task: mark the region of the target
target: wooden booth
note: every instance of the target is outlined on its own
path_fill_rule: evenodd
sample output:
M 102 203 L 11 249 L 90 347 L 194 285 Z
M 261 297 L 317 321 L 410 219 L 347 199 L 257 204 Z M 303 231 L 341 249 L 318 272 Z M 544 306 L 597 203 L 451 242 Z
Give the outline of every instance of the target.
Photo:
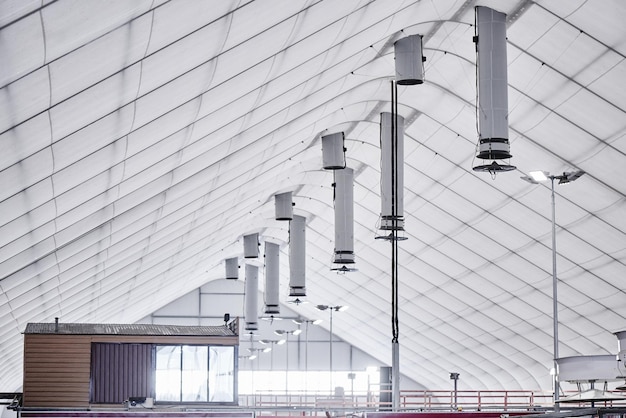
M 169 407 L 179 405 L 237 405 L 238 324 L 236 320 L 223 326 L 183 326 L 136 324 L 90 324 L 54 323 L 29 323 L 24 333 L 24 361 L 23 408 L 75 408 L 108 407 L 131 408 L 135 407 L 152 408 L 160 404 Z

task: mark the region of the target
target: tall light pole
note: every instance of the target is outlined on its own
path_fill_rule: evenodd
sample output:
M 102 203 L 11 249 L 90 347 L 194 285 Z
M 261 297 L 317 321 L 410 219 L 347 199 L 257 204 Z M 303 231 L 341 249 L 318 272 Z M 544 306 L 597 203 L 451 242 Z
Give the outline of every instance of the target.
M 555 204 L 555 192 L 554 181 L 558 179 L 558 184 L 564 184 L 572 182 L 582 176 L 585 172 L 581 170 L 570 172 L 565 172 L 561 175 L 552 175 L 548 172 L 544 171 L 537 171 L 529 172 L 529 176 L 520 177 L 524 180 L 534 184 L 550 180 L 551 184 L 552 240 L 552 270 L 553 314 L 553 371 L 554 369 L 553 379 L 554 393 L 553 398 L 555 411 L 559 412 L 559 392 L 560 388 L 558 368 L 559 348 L 558 325 L 558 299 L 557 295 L 558 281 L 557 274 L 556 229 Z
M 329 369 L 330 393 L 332 396 L 333 390 L 333 311 L 345 311 L 350 307 L 339 305 L 334 306 L 328 305 L 317 305 L 316 308 L 322 311 L 329 310 L 330 314 L 329 323 L 329 334 L 330 332 L 329 341 Z
M 273 355 L 274 351 L 273 349 L 274 345 L 281 345 L 285 343 L 286 341 L 285 339 L 275 340 L 262 339 L 258 341 L 262 344 L 270 346 L 268 351 L 271 351 L 270 362 L 270 371 L 273 372 Z
M 299 335 L 302 331 L 300 328 L 295 330 L 275 330 L 274 333 L 280 336 L 285 336 L 286 342 L 286 355 L 285 378 L 285 383 L 286 395 L 288 391 L 288 381 L 289 359 L 289 335 L 295 335 L 295 336 Z
M 312 320 L 308 320 L 297 318 L 292 321 L 299 326 L 303 323 L 305 323 L 305 358 L 304 362 L 305 372 L 305 393 L 309 392 L 308 391 L 308 342 L 309 342 L 308 338 L 309 324 L 318 325 L 323 321 L 320 319 Z

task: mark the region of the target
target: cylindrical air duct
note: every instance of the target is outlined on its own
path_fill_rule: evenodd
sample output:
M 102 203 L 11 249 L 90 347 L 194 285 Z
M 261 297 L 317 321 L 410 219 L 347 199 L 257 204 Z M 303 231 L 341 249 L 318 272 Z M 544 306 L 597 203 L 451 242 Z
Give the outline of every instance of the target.
M 235 257 L 234 258 L 230 258 L 225 260 L 225 277 L 226 279 L 230 279 L 237 280 L 239 277 L 239 272 L 238 259 L 239 258 Z
M 289 237 L 289 253 L 290 275 L 289 285 L 290 287 L 290 295 L 295 297 L 306 296 L 305 280 L 306 272 L 306 264 L 305 266 L 306 256 L 305 248 L 306 242 L 306 218 L 296 215 L 293 218 L 290 222 Z
M 258 329 L 258 267 L 250 264 L 245 264 L 245 310 L 244 314 L 245 320 L 245 330 L 253 331 Z
M 291 220 L 293 217 L 293 211 L 292 192 L 287 192 L 275 195 L 275 220 Z
M 616 332 L 615 334 L 618 339 L 618 356 L 617 354 L 618 361 L 621 361 L 622 370 L 626 370 L 626 331 L 619 331 L 621 332 Z
M 277 244 L 265 241 L 265 289 L 264 293 L 265 311 L 266 314 L 276 314 L 280 313 L 279 304 L 279 245 Z
M 508 136 L 508 91 L 507 68 L 506 14 L 491 9 L 483 6 L 476 6 L 476 30 L 478 81 L 478 109 L 477 113 L 479 130 L 479 152 L 476 158 L 487 159 L 504 159 L 511 158 Z
M 343 169 L 346 165 L 345 159 L 344 136 L 344 132 L 340 132 L 327 135 L 322 137 L 323 168 L 335 170 L 338 169 Z
M 424 60 L 422 53 L 422 35 L 412 35 L 398 40 L 394 44 L 395 63 L 396 73 L 396 81 L 398 85 L 409 85 L 422 84 L 424 80 L 423 62 Z
M 381 224 L 380 229 L 385 230 L 404 230 L 404 224 L 403 197 L 404 183 L 404 119 L 401 115 L 396 115 L 396 119 L 394 124 L 392 113 L 384 112 L 381 115 L 380 127 L 381 157 Z
M 244 235 L 244 258 L 258 258 L 259 254 L 259 242 L 258 233 L 252 233 L 254 234 Z
M 333 263 L 344 264 L 350 264 L 355 262 L 354 253 L 354 225 L 353 221 L 354 213 L 353 170 L 350 168 L 343 169 L 334 171 L 334 185 L 335 233 L 335 246 Z

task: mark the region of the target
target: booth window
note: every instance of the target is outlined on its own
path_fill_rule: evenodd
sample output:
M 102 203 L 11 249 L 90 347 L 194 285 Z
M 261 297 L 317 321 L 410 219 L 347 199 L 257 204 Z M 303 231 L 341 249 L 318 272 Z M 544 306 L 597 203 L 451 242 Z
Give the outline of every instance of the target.
M 235 351 L 233 346 L 160 345 L 155 348 L 155 402 L 211 402 L 230 403 L 235 401 L 234 362 Z

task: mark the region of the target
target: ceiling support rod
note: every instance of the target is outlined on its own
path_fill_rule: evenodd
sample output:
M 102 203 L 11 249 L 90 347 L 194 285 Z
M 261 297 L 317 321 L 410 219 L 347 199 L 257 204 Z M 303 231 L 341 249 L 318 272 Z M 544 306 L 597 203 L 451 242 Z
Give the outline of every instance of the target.
M 392 307 L 391 317 L 392 325 L 392 410 L 396 412 L 399 408 L 400 389 L 399 386 L 399 340 L 398 301 L 398 263 L 397 258 L 398 254 L 398 239 L 397 235 L 398 227 L 398 218 L 397 214 L 398 202 L 398 192 L 397 188 L 398 166 L 397 156 L 398 138 L 397 113 L 397 83 L 392 79 L 391 84 L 391 122 L 392 136 L 391 147 L 391 174 L 392 218 L 393 226 L 391 230 L 391 279 L 392 299 L 391 303 Z

